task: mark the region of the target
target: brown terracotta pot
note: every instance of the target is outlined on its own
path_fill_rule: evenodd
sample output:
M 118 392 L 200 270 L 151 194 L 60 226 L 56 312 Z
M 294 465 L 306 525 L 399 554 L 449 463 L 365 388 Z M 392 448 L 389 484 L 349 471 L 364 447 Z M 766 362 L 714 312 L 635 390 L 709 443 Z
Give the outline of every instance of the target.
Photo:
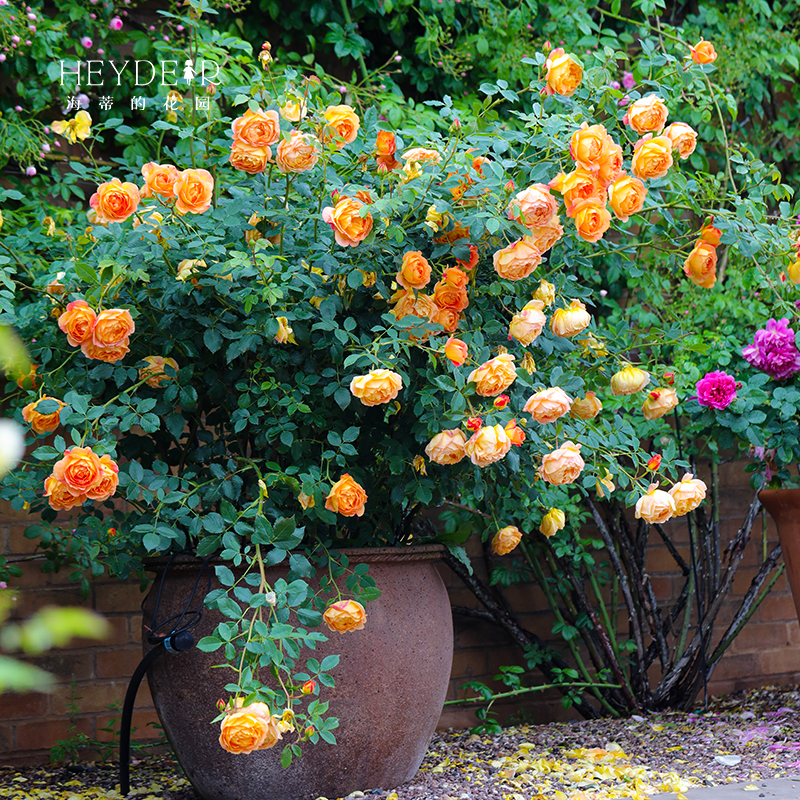
M 759 499 L 776 523 L 787 574 L 794 600 L 797 613 L 800 619 L 800 489 L 780 489 L 774 490 L 766 489 L 758 493 Z
M 247 755 L 231 755 L 218 744 L 219 726 L 208 724 L 217 714 L 216 701 L 227 696 L 223 687 L 230 679 L 230 670 L 210 668 L 221 661 L 220 653 L 204 653 L 194 648 L 185 653 L 161 655 L 148 670 L 148 679 L 156 710 L 179 761 L 191 783 L 204 800 L 298 800 L 342 797 L 356 790 L 393 787 L 411 779 L 419 767 L 442 710 L 450 675 L 453 645 L 452 618 L 447 592 L 435 565 L 444 548 L 431 546 L 346 551 L 351 563 L 365 563 L 383 594 L 367 605 L 367 624 L 363 630 L 342 635 L 334 634 L 313 655 L 319 659 L 333 652 L 341 655 L 339 666 L 332 672 L 337 685 L 324 693 L 330 701 L 330 715 L 340 718 L 340 727 L 334 731 L 338 745 L 305 745 L 302 758 L 285 770 L 279 765 L 280 747 Z M 199 561 L 192 559 L 177 563 L 170 566 L 158 614 L 160 620 L 183 611 L 199 571 Z M 204 609 L 201 623 L 191 630 L 196 640 L 211 633 L 223 616 Z M 152 613 L 163 565 L 155 567 L 157 579 L 143 606 L 145 627 Z M 271 583 L 286 573 L 280 566 L 267 571 Z M 204 577 L 199 594 L 206 588 Z M 152 647 L 144 642 L 145 653 Z

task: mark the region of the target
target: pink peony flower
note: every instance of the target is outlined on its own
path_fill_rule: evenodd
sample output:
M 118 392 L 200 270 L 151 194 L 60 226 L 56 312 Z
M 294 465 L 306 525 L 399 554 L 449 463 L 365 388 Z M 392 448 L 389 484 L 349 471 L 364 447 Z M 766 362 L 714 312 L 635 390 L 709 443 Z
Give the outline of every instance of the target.
M 736 379 L 724 372 L 717 371 L 708 373 L 696 384 L 697 394 L 697 399 L 700 405 L 717 409 L 726 409 L 736 398 Z
M 788 319 L 783 317 L 780 321 L 772 319 L 767 322 L 767 327 L 756 332 L 753 343 L 743 348 L 742 355 L 752 366 L 777 380 L 785 380 L 800 371 L 800 354 L 795 343 L 795 334 L 788 326 Z

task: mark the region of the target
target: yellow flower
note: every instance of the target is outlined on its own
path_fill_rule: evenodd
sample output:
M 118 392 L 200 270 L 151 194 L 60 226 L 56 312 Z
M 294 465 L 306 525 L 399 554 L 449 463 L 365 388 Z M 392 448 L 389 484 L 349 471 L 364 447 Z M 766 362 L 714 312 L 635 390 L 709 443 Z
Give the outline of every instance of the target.
M 439 212 L 434 204 L 427 209 L 425 225 L 429 227 L 435 233 L 447 225 L 449 218 L 445 212 Z
M 539 286 L 533 294 L 533 299 L 540 300 L 545 308 L 549 307 L 555 300 L 555 286 L 551 283 L 545 280 L 541 280 Z
M 603 499 L 606 495 L 610 496 L 616 488 L 612 480 L 612 474 L 607 470 L 605 470 L 605 475 L 596 482 L 596 491 L 599 498 Z
M 288 343 L 297 344 L 296 340 L 293 333 L 293 329 L 288 324 L 288 319 L 285 317 L 277 317 L 277 319 L 279 326 L 278 332 L 274 339 L 277 343 L 282 344 Z
M 413 467 L 415 471 L 423 475 L 427 475 L 427 472 L 424 458 L 420 455 L 416 455 L 413 460 Z
M 539 530 L 545 536 L 549 538 L 565 527 L 565 513 L 559 509 L 551 508 L 543 518 Z
M 531 354 L 526 352 L 521 361 L 520 366 L 521 368 L 530 374 L 533 374 L 536 370 L 536 366 L 534 358 Z
M 304 492 L 300 492 L 297 499 L 302 508 L 305 509 L 311 508 L 315 506 L 315 501 L 313 496 L 305 494 Z
M 628 364 L 612 376 L 611 381 L 611 391 L 614 396 L 630 395 L 642 390 L 649 383 L 650 379 L 649 373 L 645 371 Z
M 73 120 L 68 121 L 64 120 L 54 121 L 51 126 L 52 129 L 55 133 L 63 135 L 70 144 L 75 144 L 78 138 L 82 141 L 89 137 L 91 133 L 91 126 L 92 120 L 90 115 L 85 110 L 79 110 Z
M 47 216 L 42 219 L 42 226 L 45 230 L 44 231 L 45 235 L 50 236 L 54 236 L 56 229 L 56 225 L 55 221 L 52 216 Z

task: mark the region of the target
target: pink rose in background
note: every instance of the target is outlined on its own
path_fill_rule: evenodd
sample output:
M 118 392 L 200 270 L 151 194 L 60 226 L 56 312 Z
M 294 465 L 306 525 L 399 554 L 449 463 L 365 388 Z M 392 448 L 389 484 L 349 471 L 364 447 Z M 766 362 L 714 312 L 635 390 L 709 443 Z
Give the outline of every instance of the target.
M 627 71 L 623 73 L 622 85 L 624 89 L 629 90 L 633 88 L 637 85 L 634 77 L 632 72 Z
M 736 379 L 724 372 L 717 371 L 708 373 L 696 384 L 697 394 L 697 399 L 700 405 L 721 410 L 727 408 L 736 398 Z
M 742 352 L 743 357 L 755 368 L 769 375 L 776 380 L 785 380 L 800 371 L 800 353 L 796 347 L 794 332 L 788 326 L 788 319 L 783 317 L 780 321 L 772 319 L 767 322 L 767 327 L 756 332 L 753 343 L 745 347 Z

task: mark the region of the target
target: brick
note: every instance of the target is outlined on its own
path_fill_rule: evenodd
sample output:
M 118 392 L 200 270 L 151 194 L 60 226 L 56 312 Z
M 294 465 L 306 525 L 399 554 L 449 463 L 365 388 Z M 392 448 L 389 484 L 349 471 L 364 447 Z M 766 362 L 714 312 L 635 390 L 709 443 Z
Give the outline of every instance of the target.
M 759 654 L 759 674 L 763 677 L 770 675 L 789 675 L 800 674 L 800 652 L 794 648 L 783 647 L 776 649 L 763 649 Z
M 81 637 L 77 637 L 70 642 L 69 647 L 73 649 L 84 648 L 93 648 L 114 645 L 121 645 L 128 644 L 130 640 L 128 621 L 127 616 L 111 617 L 103 615 L 109 626 L 109 635 L 100 640 L 96 639 L 88 639 Z M 135 664 L 130 667 L 131 672 Z M 140 657 L 135 661 L 138 663 Z
M 646 569 L 648 573 L 652 575 L 661 573 L 674 574 L 679 573 L 679 569 L 675 560 L 663 544 L 657 545 L 649 545 L 646 560 Z M 679 553 L 688 564 L 688 547 L 675 546 Z
M 76 688 L 76 697 L 74 701 L 82 714 L 105 712 L 111 705 L 123 703 L 128 681 L 124 680 L 112 680 L 110 681 L 97 681 L 79 684 Z M 71 701 L 72 693 L 72 686 L 66 685 L 57 688 L 52 697 L 52 711 L 54 715 L 60 716 L 70 714 L 68 705 Z
M 22 694 L 12 693 L 0 694 L 0 719 L 7 720 L 27 719 L 45 716 L 47 712 L 49 699 L 47 693 L 31 692 Z
M 745 652 L 757 652 L 764 649 L 783 647 L 789 643 L 788 623 L 782 622 L 753 624 L 752 619 L 740 632 L 732 644 L 732 652 L 740 653 Z
M 39 751 L 51 748 L 60 740 L 64 740 L 77 733 L 82 733 L 90 737 L 94 737 L 94 719 L 83 718 L 76 721 L 74 731 L 70 731 L 71 725 L 69 720 L 59 719 L 53 720 L 51 719 L 33 722 L 20 723 L 15 726 L 15 751 Z
M 800 645 L 800 625 L 797 620 L 788 623 L 788 637 L 790 645 Z
M 87 607 L 87 602 L 81 595 L 79 588 L 75 586 L 68 588 L 45 588 L 41 587 L 22 589 L 18 594 L 18 600 L 12 613 L 13 619 L 27 618 L 43 607 L 48 605 L 63 606 L 74 606 Z
M 9 527 L 8 544 L 8 552 L 12 554 L 32 554 L 37 552 L 40 538 L 32 539 L 25 538 L 24 531 L 36 521 L 29 518 L 25 524 L 14 524 Z
M 780 594 L 773 591 L 764 599 L 757 612 L 761 621 L 770 621 L 783 620 L 788 622 L 797 618 L 797 610 L 791 593 L 786 593 Z
M 142 650 L 140 646 L 133 645 L 110 650 L 96 652 L 96 678 L 114 678 L 118 677 L 129 678 L 135 666 L 142 658 Z
M 510 639 L 507 633 L 498 625 L 494 625 L 476 620 L 464 620 L 464 622 L 456 621 L 454 633 L 454 646 L 459 649 L 482 647 L 488 647 L 498 645 L 507 645 Z
M 130 641 L 135 642 L 141 642 L 143 621 L 141 613 L 139 613 L 129 617 L 130 637 Z
M 721 659 L 714 673 L 715 680 L 719 681 L 723 681 L 727 679 L 733 679 L 738 680 L 741 676 L 754 675 L 758 674 L 759 666 L 759 659 L 758 654 L 751 653 L 733 655 L 729 654 Z
M 0 554 L 5 555 L 11 553 L 8 546 L 9 534 L 9 527 L 7 524 L 3 524 L 0 520 Z
M 5 521 L 10 520 L 23 521 L 27 520 L 27 524 L 33 524 L 37 518 L 28 511 L 23 510 L 15 511 L 12 507 L 10 502 L 5 500 L 0 500 L 0 519 Z
M 132 718 L 132 727 L 136 729 L 132 734 L 132 741 L 144 741 L 158 739 L 161 734 L 161 730 L 153 726 L 161 724 L 157 714 L 153 709 L 134 711 Z M 116 738 L 114 733 L 104 730 L 109 724 L 113 722 L 113 731 L 118 736 L 120 728 L 121 712 L 120 714 L 110 715 L 98 715 L 96 719 L 97 735 L 98 741 L 111 741 Z
M 24 659 L 55 675 L 58 681 L 65 682 L 86 680 L 93 677 L 93 663 L 92 652 L 82 651 L 77 652 L 69 651 L 54 650 L 40 656 L 32 657 Z
M 454 653 L 453 662 L 451 670 L 451 683 L 454 681 L 463 683 L 470 680 L 483 679 L 487 672 L 486 651 L 482 649 L 476 649 L 478 650 L 460 651 Z
M 21 577 L 12 577 L 10 583 L 11 587 L 23 591 L 34 589 L 38 592 L 48 590 L 43 586 L 47 579 L 41 570 L 41 562 L 35 561 L 20 561 L 15 563 L 22 573 Z
M 95 609 L 100 612 L 108 612 L 121 613 L 140 610 L 143 599 L 146 595 L 140 591 L 138 581 L 134 582 L 117 582 L 105 584 L 97 584 L 93 587 L 95 604 Z
M 0 753 L 6 753 L 11 752 L 14 748 L 13 743 L 14 739 L 13 734 L 13 727 L 9 724 L 2 724 L 0 727 Z M 2 763 L 6 764 L 6 759 L 4 758 Z

